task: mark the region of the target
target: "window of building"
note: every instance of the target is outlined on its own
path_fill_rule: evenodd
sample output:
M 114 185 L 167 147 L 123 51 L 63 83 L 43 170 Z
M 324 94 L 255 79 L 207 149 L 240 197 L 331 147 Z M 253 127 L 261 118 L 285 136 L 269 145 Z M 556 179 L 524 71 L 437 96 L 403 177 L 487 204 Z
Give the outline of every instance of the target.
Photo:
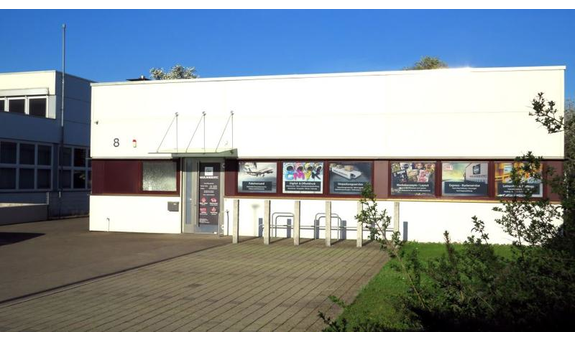
M 64 147 L 61 155 L 60 164 L 61 166 L 70 167 L 72 164 L 72 148 L 66 147 Z
M 45 98 L 30 98 L 29 101 L 29 115 L 40 117 L 46 117 L 47 115 L 47 99 Z
M 20 143 L 20 164 L 34 165 L 35 163 L 35 144 L 28 144 Z
M 51 187 L 51 170 L 49 169 L 37 169 L 37 189 L 50 189 Z
M 86 171 L 82 170 L 74 170 L 73 179 L 73 187 L 76 188 L 86 188 Z
M 2 141 L 0 141 L 0 163 L 11 164 L 16 164 L 17 156 L 17 143 Z
M 177 166 L 175 162 L 171 161 L 152 161 L 148 162 L 143 162 L 142 167 L 142 191 L 164 191 L 172 192 L 177 191 Z
M 404 161 L 400 162 L 391 162 L 391 196 L 435 196 L 435 173 L 436 163 L 434 162 L 422 161 Z
M 91 177 L 91 170 L 87 158 L 89 152 L 88 149 L 79 147 L 64 147 L 62 151 L 62 155 L 60 163 L 63 167 L 60 177 L 63 190 L 64 189 L 89 189 L 91 185 L 90 181 L 87 179 Z
M 20 168 L 19 171 L 19 183 L 18 188 L 21 189 L 34 189 L 35 187 L 35 171 L 32 167 L 32 169 L 28 168 Z
M 85 167 L 86 165 L 86 149 L 80 148 L 75 148 L 74 151 L 74 167 Z
M 329 193 L 337 195 L 353 195 L 360 196 L 366 184 L 372 185 L 373 163 L 364 161 L 338 161 L 329 163 Z
M 37 162 L 38 165 L 51 165 L 52 161 L 52 155 L 51 150 L 53 149 L 49 146 L 43 145 L 38 145 Z
M 38 117 L 49 117 L 48 112 L 48 96 L 33 96 L 29 97 L 27 96 L 25 97 L 4 97 L 0 98 L 0 111 L 15 113 L 25 114 Z
M 52 158 L 52 147 L 49 145 L 30 143 L 23 143 L 0 140 L 0 190 L 49 190 L 52 186 Z
M 489 195 L 489 162 L 478 162 L 444 161 L 442 164 L 442 183 L 441 192 L 443 196 L 457 196 L 464 197 L 483 196 L 485 197 Z
M 9 112 L 17 113 L 21 113 L 25 114 L 26 112 L 25 108 L 26 100 L 25 98 L 12 98 L 8 100 L 9 107 L 8 105 Z
M 0 168 L 0 189 L 8 190 L 12 189 L 16 189 L 16 169 L 14 168 Z
M 61 185 L 62 189 L 71 189 L 71 173 L 73 173 L 69 170 L 62 170 L 61 173 L 60 177 Z

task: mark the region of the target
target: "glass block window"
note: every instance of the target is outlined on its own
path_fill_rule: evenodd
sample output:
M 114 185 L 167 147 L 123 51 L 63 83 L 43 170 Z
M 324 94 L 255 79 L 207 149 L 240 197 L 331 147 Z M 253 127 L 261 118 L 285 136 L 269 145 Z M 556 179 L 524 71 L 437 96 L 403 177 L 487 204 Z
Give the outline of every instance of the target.
M 153 162 L 142 162 L 142 191 L 163 191 L 172 192 L 177 191 L 177 170 L 176 163 L 171 161 L 157 161 Z

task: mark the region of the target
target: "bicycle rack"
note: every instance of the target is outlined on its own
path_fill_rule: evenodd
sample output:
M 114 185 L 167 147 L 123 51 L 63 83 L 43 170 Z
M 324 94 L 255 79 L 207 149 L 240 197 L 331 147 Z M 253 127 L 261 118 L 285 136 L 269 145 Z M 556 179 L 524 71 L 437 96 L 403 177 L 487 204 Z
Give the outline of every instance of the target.
M 335 229 L 337 230 L 337 239 L 342 239 L 342 234 L 346 235 L 346 231 L 347 221 L 341 219 L 339 215 L 335 213 L 331 213 L 331 219 L 336 218 L 337 220 L 337 225 Z M 314 239 L 319 239 L 319 234 L 320 230 L 326 228 L 320 226 L 320 219 L 326 219 L 325 213 L 317 213 L 314 218 Z
M 291 232 L 293 227 L 292 223 L 294 216 L 294 214 L 290 212 L 273 212 L 271 220 L 272 218 L 273 224 L 269 227 L 275 230 L 275 237 L 277 237 L 277 233 L 278 229 L 286 229 L 286 236 L 287 238 L 291 238 Z M 278 224 L 278 219 L 280 218 L 287 218 L 286 225 L 281 224 L 283 225 Z

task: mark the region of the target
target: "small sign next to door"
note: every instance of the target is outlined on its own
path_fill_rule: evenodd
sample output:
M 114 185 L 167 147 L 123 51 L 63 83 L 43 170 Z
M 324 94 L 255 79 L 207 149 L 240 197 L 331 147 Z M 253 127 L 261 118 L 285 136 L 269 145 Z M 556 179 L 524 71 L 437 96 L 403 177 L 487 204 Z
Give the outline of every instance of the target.
M 179 210 L 179 202 L 168 202 L 168 211 L 173 212 L 178 212 Z

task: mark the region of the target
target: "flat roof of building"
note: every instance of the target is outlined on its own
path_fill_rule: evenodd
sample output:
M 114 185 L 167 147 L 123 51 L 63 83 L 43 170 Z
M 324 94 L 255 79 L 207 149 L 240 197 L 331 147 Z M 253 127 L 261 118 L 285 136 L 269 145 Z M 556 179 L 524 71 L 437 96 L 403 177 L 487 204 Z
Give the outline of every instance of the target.
M 215 82 L 238 81 L 276 80 L 281 79 L 302 79 L 315 78 L 344 77 L 377 76 L 391 76 L 421 74 L 423 72 L 448 72 L 452 73 L 459 72 L 503 72 L 534 71 L 565 70 L 567 66 L 535 66 L 531 67 L 501 67 L 479 68 L 466 67 L 424 70 L 406 70 L 384 71 L 362 72 L 323 73 L 315 74 L 268 75 L 262 76 L 215 77 L 211 78 L 180 79 L 168 80 L 132 81 L 109 82 L 93 83 L 90 85 L 95 87 L 100 86 L 129 85 L 141 86 L 145 85 L 156 84 L 183 83 L 192 82 Z
M 36 71 L 29 71 L 9 72 L 0 72 L 0 76 L 7 75 L 21 75 L 28 74 L 49 73 L 62 73 L 61 71 L 55 70 L 40 70 Z M 81 77 L 68 73 L 66 73 L 66 77 L 73 77 L 78 79 L 87 81 L 88 82 L 95 83 L 95 81 Z

